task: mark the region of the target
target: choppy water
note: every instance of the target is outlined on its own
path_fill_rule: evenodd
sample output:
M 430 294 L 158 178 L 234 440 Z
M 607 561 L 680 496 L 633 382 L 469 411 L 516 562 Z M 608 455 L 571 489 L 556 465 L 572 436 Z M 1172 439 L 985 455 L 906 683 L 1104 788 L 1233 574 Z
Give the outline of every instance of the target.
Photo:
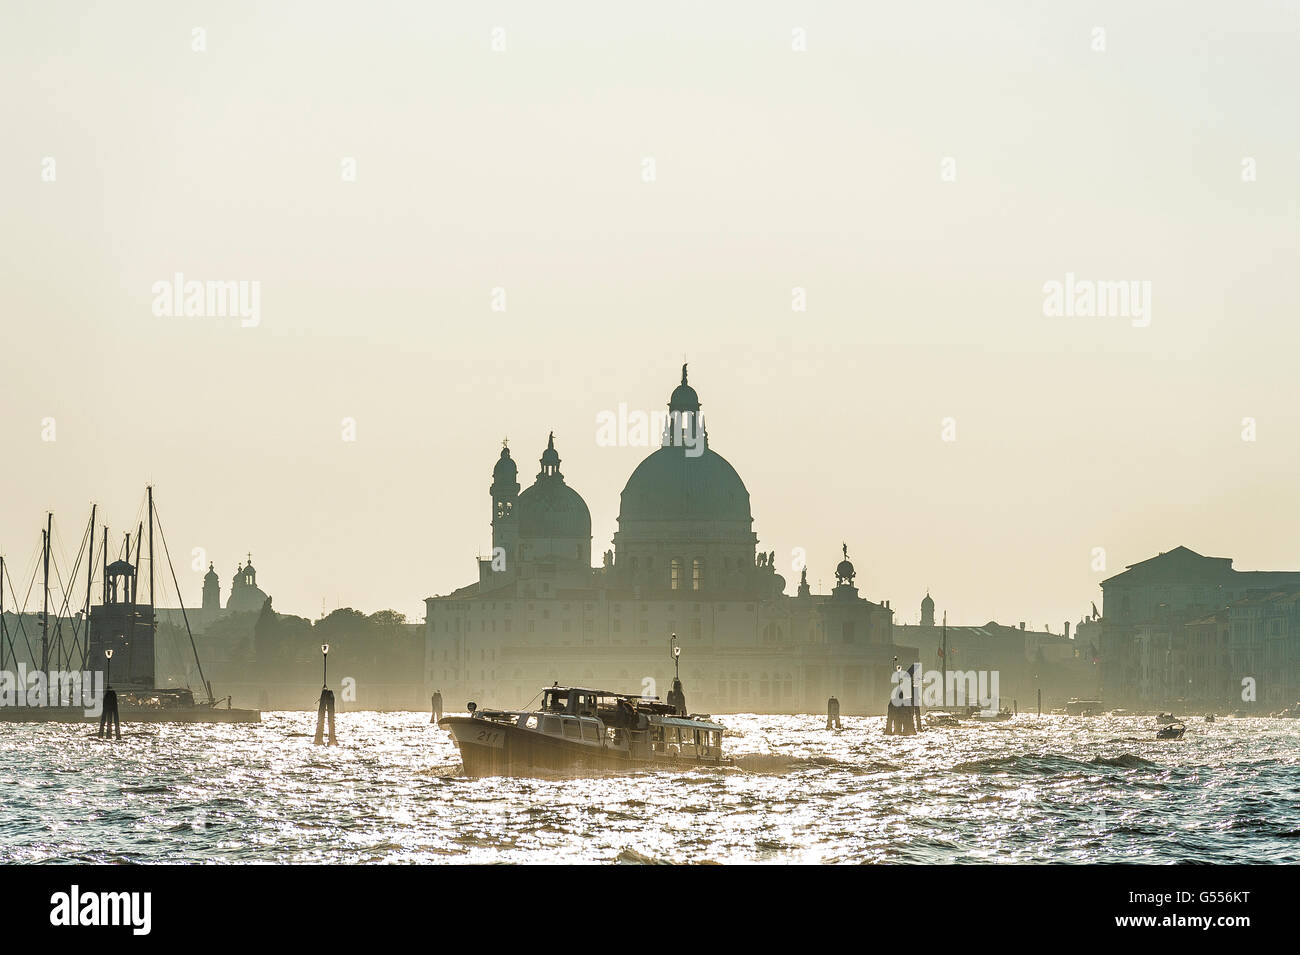
M 420 714 L 343 713 L 337 723 L 344 745 L 328 749 L 311 745 L 314 713 L 271 713 L 258 725 L 134 725 L 117 744 L 96 740 L 89 726 L 0 724 L 0 861 L 7 862 L 744 862 L 1300 862 L 1300 721 L 1224 719 L 1210 725 L 1194 719 L 1182 741 L 1156 742 L 1152 718 L 1019 717 L 1011 723 L 931 730 L 916 737 L 884 737 L 881 718 L 847 719 L 842 733 L 824 731 L 824 717 L 725 716 L 735 767 L 680 773 L 635 773 L 583 779 L 465 779 L 451 739 Z

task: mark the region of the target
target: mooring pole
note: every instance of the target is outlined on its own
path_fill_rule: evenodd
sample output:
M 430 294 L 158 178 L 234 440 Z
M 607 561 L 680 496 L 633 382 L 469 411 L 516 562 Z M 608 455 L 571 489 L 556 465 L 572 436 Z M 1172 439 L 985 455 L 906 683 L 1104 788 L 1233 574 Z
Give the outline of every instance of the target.
M 674 706 L 676 715 L 687 716 L 687 710 L 684 689 L 680 680 L 680 648 L 677 644 L 677 634 L 672 632 L 670 640 L 670 653 L 674 661 L 675 673 L 673 684 L 667 699 L 667 703 Z
M 1042 710 L 1042 702 L 1041 687 L 1037 691 L 1037 715 L 1041 718 Z
M 335 726 L 335 700 L 332 691 L 328 688 L 327 677 L 327 657 L 329 650 L 329 644 L 321 644 L 323 663 L 323 685 L 321 694 L 318 704 L 317 722 L 314 743 L 322 746 L 325 742 L 326 724 L 328 720 L 329 745 L 337 745 Z
M 106 662 L 105 691 L 102 705 L 98 736 L 120 739 L 121 735 L 119 713 L 116 694 L 110 685 L 112 649 L 104 650 Z

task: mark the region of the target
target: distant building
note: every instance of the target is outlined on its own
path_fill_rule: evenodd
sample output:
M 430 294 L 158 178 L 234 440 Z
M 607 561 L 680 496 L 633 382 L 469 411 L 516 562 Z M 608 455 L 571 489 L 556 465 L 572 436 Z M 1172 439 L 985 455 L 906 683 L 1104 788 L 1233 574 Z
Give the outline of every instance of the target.
M 1131 566 L 1102 582 L 1103 604 L 1100 656 L 1103 699 L 1109 704 L 1166 708 L 1181 704 L 1239 708 L 1276 708 L 1296 701 L 1300 684 L 1300 626 L 1296 621 L 1296 596 L 1300 591 L 1300 571 L 1234 571 L 1231 558 L 1205 557 L 1183 546 Z M 1257 702 L 1242 699 L 1248 683 Z
M 915 659 L 915 649 L 893 646 L 891 607 L 860 597 L 846 546 L 831 595 L 812 595 L 804 570 L 796 596 L 785 596 L 786 580 L 776 572 L 774 553 L 758 553 L 748 492 L 736 469 L 712 448 L 699 416 L 701 404 L 683 369 L 681 382 L 671 394 L 661 445 L 634 470 L 622 492 L 618 528 L 598 567 L 591 566 L 591 514 L 581 495 L 565 480 L 553 434 L 548 439 L 534 483 L 521 491 L 512 454 L 503 446 L 494 467 L 489 492 L 493 552 L 478 561 L 478 580 L 446 596 L 427 598 L 426 681 L 456 707 L 469 700 L 491 705 L 521 706 L 552 681 L 664 696 L 674 675 L 668 637 L 675 632 L 682 647 L 681 672 L 689 707 L 695 711 L 822 712 L 830 695 L 837 695 L 845 712 L 883 712 L 896 657 L 904 664 Z
M 239 566 L 232 579 L 231 593 L 226 606 L 228 612 L 259 612 L 267 599 L 267 594 L 257 587 L 256 572 L 251 562 L 251 553 L 247 563 Z
M 1062 634 L 1026 629 L 1025 624 L 1010 626 L 990 621 L 978 626 L 935 624 L 935 603 L 928 591 L 921 603 L 921 625 L 894 624 L 894 640 L 918 648 L 925 670 L 940 670 L 945 666 L 950 671 L 997 671 L 1001 703 L 1010 706 L 1014 703 L 1022 710 L 1034 709 L 1038 690 L 1042 689 L 1044 709 L 1058 708 L 1071 698 L 1083 698 L 1095 693 L 1097 688 L 1097 671 L 1087 645 L 1069 637 L 1067 623 Z M 956 702 L 950 693 L 947 701 L 950 706 Z M 943 651 L 946 632 L 947 658 Z
M 223 608 L 221 601 L 220 577 L 211 562 L 203 579 L 200 603 L 197 607 L 187 605 L 185 609 L 158 607 L 157 614 L 160 635 L 155 647 L 158 686 L 191 684 L 197 677 L 193 651 L 185 635 L 186 623 L 193 633 L 202 637 L 195 642 L 206 676 L 219 686 L 230 684 L 232 680 L 249 681 L 255 676 L 247 659 L 248 643 L 252 635 L 252 621 L 269 596 L 257 586 L 256 572 L 249 555 L 248 563 L 240 563 L 232 579 L 230 595 Z M 247 628 L 218 625 L 235 614 L 251 614 Z

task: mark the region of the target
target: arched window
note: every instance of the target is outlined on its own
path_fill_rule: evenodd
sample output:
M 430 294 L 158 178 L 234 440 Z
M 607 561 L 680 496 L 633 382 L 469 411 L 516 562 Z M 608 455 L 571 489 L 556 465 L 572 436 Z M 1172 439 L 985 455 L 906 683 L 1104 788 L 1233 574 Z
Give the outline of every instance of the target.
M 671 559 L 670 582 L 671 589 L 675 591 L 679 589 L 681 585 L 682 561 L 679 557 Z
M 692 589 L 699 592 L 702 588 L 704 568 L 703 560 L 697 558 L 693 560 L 692 577 Z

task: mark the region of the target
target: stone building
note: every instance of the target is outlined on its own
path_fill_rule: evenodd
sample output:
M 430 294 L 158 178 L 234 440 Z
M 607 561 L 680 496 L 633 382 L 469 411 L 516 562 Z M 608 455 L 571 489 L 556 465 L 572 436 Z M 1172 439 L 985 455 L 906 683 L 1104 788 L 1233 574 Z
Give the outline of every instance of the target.
M 893 646 L 891 608 L 860 596 L 846 546 L 832 594 L 813 596 L 804 572 L 795 596 L 788 596 L 773 553 L 760 553 L 747 489 L 737 471 L 712 446 L 700 414 L 701 403 L 683 368 L 681 381 L 671 394 L 660 445 L 637 466 L 622 491 L 617 530 L 599 565 L 592 567 L 591 518 L 585 501 L 564 476 L 554 435 L 549 436 L 533 483 L 521 491 L 516 464 L 508 448 L 501 448 L 489 488 L 493 554 L 478 561 L 478 580 L 445 596 L 426 598 L 426 680 L 455 708 L 470 700 L 494 706 L 520 707 L 552 681 L 664 696 L 673 676 L 668 639 L 675 632 L 683 649 L 681 667 L 689 706 L 696 711 L 824 712 L 828 696 L 837 695 L 845 712 L 884 712 L 896 656 L 904 664 L 916 659 L 914 649 Z
M 1191 706 L 1249 709 L 1287 705 L 1296 701 L 1300 679 L 1300 626 L 1295 623 L 1295 599 L 1300 590 L 1300 573 L 1291 571 L 1236 571 L 1230 558 L 1205 557 L 1183 546 L 1136 564 L 1102 582 L 1103 606 L 1100 655 L 1102 695 L 1107 704 L 1156 708 Z M 1256 701 L 1242 700 L 1243 681 L 1252 681 Z

